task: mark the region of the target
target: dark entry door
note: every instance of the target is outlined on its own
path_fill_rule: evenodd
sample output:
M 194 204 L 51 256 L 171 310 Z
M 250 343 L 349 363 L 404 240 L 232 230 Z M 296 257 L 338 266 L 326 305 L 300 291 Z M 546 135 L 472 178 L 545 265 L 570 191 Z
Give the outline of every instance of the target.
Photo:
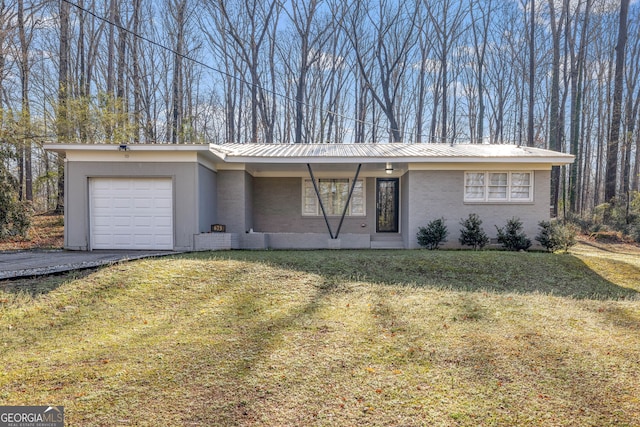
M 398 232 L 399 182 L 399 178 L 379 178 L 377 180 L 376 201 L 377 211 L 376 232 Z

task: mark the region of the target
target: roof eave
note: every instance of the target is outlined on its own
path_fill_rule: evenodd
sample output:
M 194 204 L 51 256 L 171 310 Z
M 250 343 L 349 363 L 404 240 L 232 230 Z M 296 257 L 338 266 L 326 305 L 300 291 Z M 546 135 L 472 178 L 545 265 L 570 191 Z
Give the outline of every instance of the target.
M 208 151 L 209 149 L 208 145 L 204 144 L 94 144 L 72 143 L 47 143 L 42 146 L 47 150 L 52 151 L 104 151 L 117 150 L 122 146 L 126 146 L 130 149 L 145 151 Z
M 232 163 L 255 164 L 355 164 L 359 163 L 366 164 L 391 162 L 445 164 L 450 163 L 467 163 L 471 164 L 486 163 L 546 164 L 554 166 L 568 165 L 574 162 L 575 156 L 564 153 L 553 153 L 553 155 L 537 155 L 529 151 L 529 155 L 477 156 L 453 156 L 449 155 L 427 156 L 378 155 L 370 156 L 337 156 L 333 155 L 299 156 L 290 156 L 273 155 L 267 156 L 239 155 L 224 149 L 222 146 L 214 144 L 126 144 L 126 149 L 131 151 L 150 152 L 194 152 L 207 157 L 217 162 Z M 120 144 L 89 144 L 67 143 L 48 143 L 44 145 L 45 150 L 59 153 L 74 152 L 99 152 L 124 150 Z
M 226 163 L 238 163 L 253 164 L 257 163 L 288 164 L 351 164 L 360 163 L 364 164 L 373 163 L 398 162 L 409 163 L 526 163 L 549 164 L 555 166 L 571 164 L 574 160 L 574 156 L 550 157 L 479 157 L 475 156 L 467 157 L 358 157 L 267 157 L 245 156 L 235 156 L 215 153 Z

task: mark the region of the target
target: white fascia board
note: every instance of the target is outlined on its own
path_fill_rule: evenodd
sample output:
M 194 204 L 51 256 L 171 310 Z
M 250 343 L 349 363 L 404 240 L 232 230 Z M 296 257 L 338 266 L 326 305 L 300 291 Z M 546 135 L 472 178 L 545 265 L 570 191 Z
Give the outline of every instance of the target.
M 154 162 L 164 163 L 175 162 L 198 162 L 198 157 L 196 152 L 131 152 L 127 151 L 117 152 L 101 152 L 71 151 L 66 153 L 66 157 L 67 161 L 76 162 L 141 162 L 145 163 Z
M 253 177 L 260 178 L 271 178 L 275 177 L 280 178 L 309 178 L 309 174 L 308 170 L 301 170 L 299 171 L 286 171 L 282 172 L 276 171 L 248 171 Z M 364 170 L 359 173 L 358 178 L 369 178 L 374 177 L 383 178 L 390 178 L 401 177 L 407 171 L 404 169 L 394 169 L 393 174 L 387 174 L 382 170 Z M 317 178 L 332 178 L 336 179 L 341 178 L 353 178 L 355 174 L 355 170 L 345 170 L 341 171 L 314 171 L 314 176 Z
M 502 170 L 506 171 L 521 170 L 525 171 L 530 170 L 541 170 L 543 171 L 550 170 L 552 165 L 548 163 L 534 163 L 512 162 L 472 162 L 462 163 L 464 162 L 448 163 L 441 162 L 437 163 L 408 163 L 408 170 L 415 171 L 424 171 L 428 170 L 441 171 L 461 170 L 470 171 L 475 170 L 479 171 L 492 170 Z
M 245 163 L 229 163 L 226 162 L 222 163 L 217 163 L 217 170 L 233 171 L 244 170 L 246 169 Z
M 566 162 L 559 163 L 551 162 L 547 159 L 530 159 L 513 158 L 509 159 L 491 159 L 453 160 L 445 162 L 441 161 L 425 162 L 409 162 L 409 170 L 486 170 L 487 168 L 505 170 L 510 170 L 515 168 L 523 170 L 527 169 L 538 170 L 549 170 L 553 166 L 557 166 L 569 164 L 572 162 Z
M 223 161 L 226 161 L 227 154 L 215 148 L 219 146 L 215 144 L 209 144 L 208 151 L 212 154 L 219 159 Z
M 44 145 L 45 150 L 66 154 L 66 161 L 100 162 L 198 162 L 203 163 L 206 159 L 210 162 L 216 160 L 210 154 L 206 145 L 150 144 L 126 144 L 126 150 L 121 148 L 119 144 L 66 144 L 52 143 Z
M 236 163 L 251 164 L 260 163 L 267 164 L 271 163 L 286 164 L 356 164 L 381 163 L 392 162 L 430 165 L 431 164 L 463 164 L 477 164 L 498 163 L 511 164 L 515 163 L 524 164 L 544 164 L 549 166 L 556 165 L 564 165 L 573 163 L 573 157 L 469 157 L 359 157 L 269 157 L 235 156 L 225 155 L 224 160 L 225 163 Z
M 160 152 L 205 152 L 209 151 L 209 147 L 204 144 L 115 144 L 91 144 L 69 143 L 48 143 L 44 145 L 44 149 L 49 151 L 60 152 L 87 151 L 93 152 L 97 151 L 101 152 L 106 151 L 121 151 L 121 146 L 126 146 L 126 151 L 131 151 L 152 152 L 156 151 Z
M 215 172 L 217 172 L 219 165 L 219 163 L 217 163 L 209 156 L 202 153 L 198 153 L 197 156 L 198 163 L 207 168 Z

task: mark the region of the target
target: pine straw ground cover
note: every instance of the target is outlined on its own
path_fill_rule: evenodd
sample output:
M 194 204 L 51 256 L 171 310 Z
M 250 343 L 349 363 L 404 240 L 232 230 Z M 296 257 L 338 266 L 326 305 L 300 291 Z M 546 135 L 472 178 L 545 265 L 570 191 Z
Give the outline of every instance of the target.
M 159 259 L 142 260 L 91 271 L 22 282 L 0 283 L 0 405 L 63 405 L 68 426 L 176 426 L 180 425 L 351 426 L 489 426 L 494 425 L 543 426 L 639 426 L 640 414 L 640 251 L 632 246 L 616 252 L 582 244 L 571 255 L 488 251 L 346 251 L 197 253 Z M 33 294 L 17 291 L 27 285 Z

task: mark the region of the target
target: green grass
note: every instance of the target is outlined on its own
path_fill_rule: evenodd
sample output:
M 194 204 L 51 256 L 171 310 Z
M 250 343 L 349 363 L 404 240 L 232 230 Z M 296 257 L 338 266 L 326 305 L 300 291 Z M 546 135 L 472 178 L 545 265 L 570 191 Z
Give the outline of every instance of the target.
M 64 404 L 68 426 L 160 425 L 337 425 L 431 425 L 435 426 L 552 425 L 638 426 L 640 419 L 640 252 L 635 248 L 613 252 L 582 244 L 570 256 L 561 254 L 453 251 L 281 251 L 201 253 L 131 262 L 97 270 L 27 281 L 0 283 L 0 405 Z

